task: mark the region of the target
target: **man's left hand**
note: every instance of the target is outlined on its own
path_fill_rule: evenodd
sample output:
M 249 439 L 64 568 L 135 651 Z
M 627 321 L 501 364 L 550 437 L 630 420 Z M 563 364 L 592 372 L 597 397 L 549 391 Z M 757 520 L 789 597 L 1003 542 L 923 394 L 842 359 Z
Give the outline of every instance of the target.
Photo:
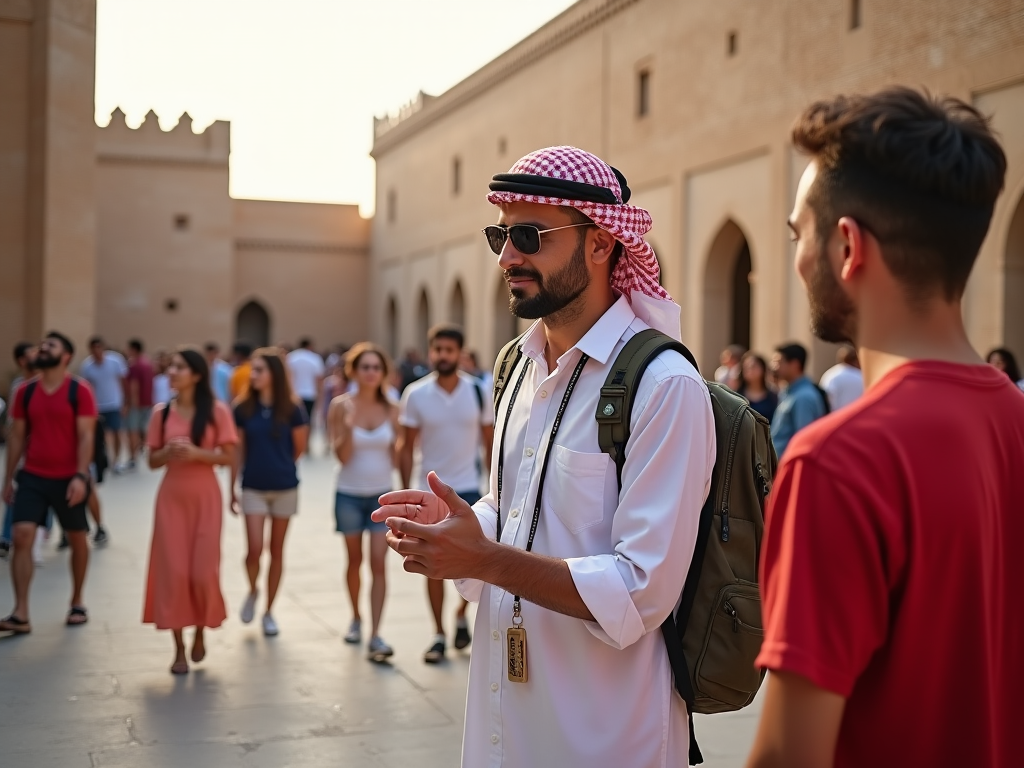
M 387 534 L 388 545 L 404 557 L 404 569 L 409 572 L 422 574 L 434 579 L 477 578 L 481 565 L 487 561 L 489 549 L 494 543 L 485 537 L 475 512 L 453 489 L 442 482 L 432 471 L 428 476 L 428 481 L 436 501 L 428 505 L 437 510 L 447 506 L 448 514 L 437 522 L 426 524 L 414 521 L 416 508 L 420 506 L 418 502 L 405 503 L 395 494 L 388 494 L 388 511 L 397 511 L 386 519 L 389 530 Z M 422 496 L 422 492 L 411 491 L 408 493 Z
M 88 484 L 80 477 L 76 476 L 69 482 L 66 496 L 69 506 L 72 507 L 79 505 L 85 500 L 88 492 Z

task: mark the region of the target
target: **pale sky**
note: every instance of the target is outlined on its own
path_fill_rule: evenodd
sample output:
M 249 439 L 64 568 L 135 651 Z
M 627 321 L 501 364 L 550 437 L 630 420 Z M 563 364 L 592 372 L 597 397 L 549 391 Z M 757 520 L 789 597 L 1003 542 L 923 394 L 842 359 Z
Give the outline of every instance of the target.
M 134 128 L 152 108 L 166 131 L 187 110 L 197 131 L 217 119 L 231 120 L 231 194 L 235 197 L 359 203 L 364 216 L 373 213 L 374 165 L 370 156 L 373 117 L 396 111 L 420 90 L 436 95 L 448 89 L 571 5 L 575 0 L 172 0 L 98 0 L 96 83 L 96 121 L 105 126 L 113 109 L 120 106 Z

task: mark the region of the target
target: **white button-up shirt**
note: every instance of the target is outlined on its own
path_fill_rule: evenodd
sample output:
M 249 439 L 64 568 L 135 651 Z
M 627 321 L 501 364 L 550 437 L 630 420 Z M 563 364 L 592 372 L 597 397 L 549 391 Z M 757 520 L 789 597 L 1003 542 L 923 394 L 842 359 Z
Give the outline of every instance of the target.
M 571 375 L 582 353 L 591 356 L 570 399 L 549 462 L 533 552 L 565 559 L 579 594 L 596 620 L 587 622 L 522 602 L 522 612 L 527 638 L 528 683 L 510 682 L 507 677 L 505 630 L 512 625 L 513 594 L 473 579 L 456 582 L 460 593 L 479 604 L 474 648 L 471 660 L 463 756 L 463 767 L 614 766 L 662 768 L 687 765 L 688 739 L 686 707 L 676 692 L 660 625 L 678 603 L 696 539 L 700 509 L 709 491 L 715 453 L 715 431 L 708 389 L 692 366 L 677 352 L 664 352 L 648 367 L 636 391 L 621 487 L 618 491 L 614 463 L 598 446 L 596 405 L 610 366 L 627 340 L 647 326 L 636 317 L 625 298 L 620 298 L 575 346 L 558 359 L 555 370 L 549 371 L 544 358 L 545 334 L 539 322 L 523 337 L 523 353 L 530 361 L 504 436 L 501 543 L 525 549 L 552 425 Z M 524 364 L 522 360 L 510 377 L 498 413 L 490 491 L 474 508 L 486 535 L 496 537 L 497 458 L 508 401 Z

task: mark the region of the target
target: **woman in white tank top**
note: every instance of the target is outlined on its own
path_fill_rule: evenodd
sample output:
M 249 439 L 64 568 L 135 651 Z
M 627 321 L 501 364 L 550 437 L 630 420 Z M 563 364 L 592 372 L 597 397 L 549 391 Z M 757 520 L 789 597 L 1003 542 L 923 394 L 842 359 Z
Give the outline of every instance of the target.
M 353 611 L 353 618 L 345 638 L 346 643 L 359 644 L 362 638 L 359 602 L 363 531 L 370 533 L 371 593 L 371 630 L 367 657 L 373 661 L 382 661 L 393 654 L 393 650 L 379 637 L 379 626 L 386 592 L 385 561 L 388 549 L 385 537 L 387 526 L 370 521 L 370 515 L 379 505 L 376 499 L 393 488 L 392 474 L 395 464 L 398 406 L 388 398 L 386 387 L 391 369 L 390 362 L 382 349 L 370 343 L 359 343 L 346 356 L 345 369 L 347 378 L 359 385 L 357 391 L 333 398 L 328 415 L 334 451 L 341 465 L 338 475 L 335 509 L 337 531 L 344 535 L 348 557 L 347 584 Z

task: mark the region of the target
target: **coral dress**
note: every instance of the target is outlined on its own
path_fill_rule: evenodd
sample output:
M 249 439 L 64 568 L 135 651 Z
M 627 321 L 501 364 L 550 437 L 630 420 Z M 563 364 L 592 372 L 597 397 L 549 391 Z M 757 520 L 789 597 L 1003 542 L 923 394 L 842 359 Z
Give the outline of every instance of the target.
M 191 626 L 218 627 L 226 617 L 226 608 L 219 581 L 223 503 L 221 490 L 213 466 L 196 462 L 171 461 L 168 465 L 157 494 L 143 619 L 143 623 L 154 623 L 158 629 L 179 629 Z M 169 405 L 156 405 L 150 420 L 147 441 L 150 450 L 158 449 L 174 438 L 189 438 L 191 425 L 172 408 L 163 426 L 163 410 Z M 200 447 L 209 451 L 220 445 L 236 443 L 238 438 L 231 412 L 225 404 L 216 402 L 213 423 L 208 427 Z

